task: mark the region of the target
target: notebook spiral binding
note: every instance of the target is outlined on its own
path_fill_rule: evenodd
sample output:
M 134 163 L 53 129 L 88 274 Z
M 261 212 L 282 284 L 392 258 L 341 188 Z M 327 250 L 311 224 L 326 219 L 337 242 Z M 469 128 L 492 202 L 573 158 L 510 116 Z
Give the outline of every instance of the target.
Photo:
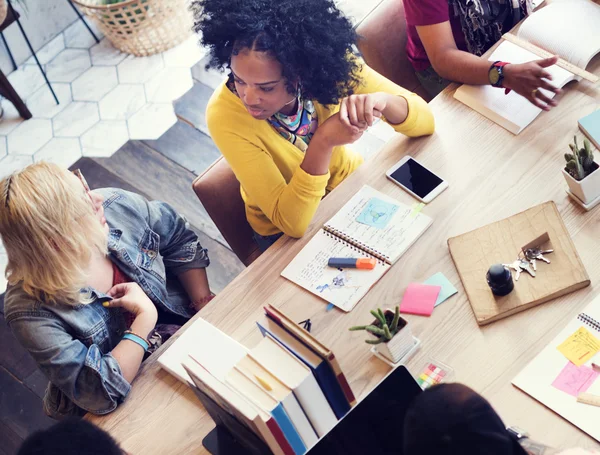
M 370 248 L 366 245 L 343 233 L 342 232 L 325 224 L 324 229 L 328 235 L 346 243 L 349 246 L 359 252 L 368 254 L 369 255 L 380 261 L 380 263 L 390 265 L 389 256 L 385 255 L 378 251 Z
M 585 324 L 591 327 L 597 331 L 600 332 L 600 322 L 595 320 L 589 316 L 584 313 L 580 313 L 577 318 Z

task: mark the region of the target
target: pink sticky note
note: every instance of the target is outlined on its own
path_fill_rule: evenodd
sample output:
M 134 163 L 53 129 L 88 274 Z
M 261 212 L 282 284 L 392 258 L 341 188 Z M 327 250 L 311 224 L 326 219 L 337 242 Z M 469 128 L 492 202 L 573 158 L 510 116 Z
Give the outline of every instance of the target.
M 575 397 L 584 392 L 590 387 L 600 374 L 596 372 L 592 369 L 586 366 L 578 367 L 569 361 L 551 385 L 556 388 Z
M 434 308 L 435 303 L 442 287 L 417 283 L 411 283 L 408 286 L 404 294 L 400 307 L 400 312 L 405 313 L 430 316 Z

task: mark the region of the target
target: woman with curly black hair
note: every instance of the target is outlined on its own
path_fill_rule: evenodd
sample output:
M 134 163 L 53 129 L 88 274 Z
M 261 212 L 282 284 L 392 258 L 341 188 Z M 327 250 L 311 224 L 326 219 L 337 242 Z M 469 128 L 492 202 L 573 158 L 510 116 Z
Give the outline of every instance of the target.
M 361 156 L 343 146 L 357 140 L 376 117 L 380 117 L 399 132 L 411 137 L 432 134 L 434 127 L 433 117 L 426 103 L 418 96 L 394 84 L 368 67 L 351 52 L 357 37 L 349 21 L 330 0 L 195 0 L 193 4 L 196 31 L 210 51 L 210 67 L 229 70 L 229 79 L 214 92 L 207 109 L 207 123 L 212 137 L 240 181 L 247 217 L 259 246 L 263 251 L 284 233 L 293 237 L 301 237 L 308 226 L 322 197 L 352 173 L 363 161 Z

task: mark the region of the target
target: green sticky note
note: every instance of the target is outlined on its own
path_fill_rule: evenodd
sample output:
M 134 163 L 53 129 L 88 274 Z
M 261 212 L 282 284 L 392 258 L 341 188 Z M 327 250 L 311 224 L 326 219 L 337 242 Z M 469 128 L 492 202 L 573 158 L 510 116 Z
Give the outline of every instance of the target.
M 442 272 L 438 272 L 423 282 L 423 284 L 432 285 L 441 287 L 441 289 L 434 305 L 434 307 L 437 306 L 458 292 L 456 288 L 452 284 L 445 276 Z

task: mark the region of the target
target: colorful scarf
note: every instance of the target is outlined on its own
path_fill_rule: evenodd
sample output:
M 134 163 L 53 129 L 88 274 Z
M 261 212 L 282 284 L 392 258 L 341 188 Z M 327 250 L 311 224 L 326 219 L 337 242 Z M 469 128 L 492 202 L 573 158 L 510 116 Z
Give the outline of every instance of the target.
M 298 107 L 296 113 L 290 116 L 278 113 L 268 119 L 268 121 L 274 129 L 280 133 L 280 135 L 290 142 L 303 152 L 307 149 L 311 139 L 317 129 L 318 123 L 316 112 L 313 103 L 309 100 L 303 100 L 298 96 L 297 103 Z
M 530 11 L 531 0 L 516 0 L 517 8 L 513 8 L 513 0 L 448 0 L 449 5 L 453 9 L 455 17 L 459 17 L 469 53 L 480 56 L 499 40 L 503 34 L 509 30 L 503 30 L 503 25 L 512 17 L 513 26 Z

